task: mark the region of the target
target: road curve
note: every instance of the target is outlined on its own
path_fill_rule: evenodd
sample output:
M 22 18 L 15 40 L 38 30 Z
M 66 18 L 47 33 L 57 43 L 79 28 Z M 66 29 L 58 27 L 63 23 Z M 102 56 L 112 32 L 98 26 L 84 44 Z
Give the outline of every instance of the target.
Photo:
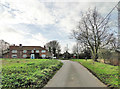
M 54 76 L 46 85 L 44 88 L 47 87 L 106 87 L 106 85 L 105 85 L 101 82 L 91 73 L 85 68 L 80 64 L 79 63 L 67 60 L 60 60 L 64 63 L 62 67 Z

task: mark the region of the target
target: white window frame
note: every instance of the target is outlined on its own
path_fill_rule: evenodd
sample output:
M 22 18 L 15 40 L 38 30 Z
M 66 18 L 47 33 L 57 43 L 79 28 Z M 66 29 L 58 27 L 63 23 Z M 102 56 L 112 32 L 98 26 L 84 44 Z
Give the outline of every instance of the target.
M 12 53 L 17 53 L 17 50 L 12 50 Z
M 17 54 L 12 54 L 11 58 L 12 57 L 12 58 L 17 58 L 17 57 Z M 16 57 L 14 57 L 12 56 L 16 56 Z
M 47 56 L 44 54 L 42 54 L 41 57 L 44 58 Z M 43 57 L 43 55 L 44 55 L 44 56 Z
M 32 53 L 34 53 L 34 50 L 31 50 Z
M 25 54 L 23 54 L 23 58 L 26 58 L 28 56 Z M 26 55 L 26 56 L 25 57 L 25 55 Z
M 42 50 L 41 53 L 46 53 L 46 50 Z
M 36 53 L 39 53 L 39 50 L 36 50 Z
M 23 53 L 27 53 L 27 50 L 23 50 Z

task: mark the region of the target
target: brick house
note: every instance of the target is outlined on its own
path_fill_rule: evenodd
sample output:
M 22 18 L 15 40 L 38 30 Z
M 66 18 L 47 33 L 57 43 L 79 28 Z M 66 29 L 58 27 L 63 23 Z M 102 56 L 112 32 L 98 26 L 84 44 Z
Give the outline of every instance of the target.
M 34 59 L 43 58 L 47 58 L 51 56 L 49 52 L 43 47 L 39 46 L 22 46 L 22 44 L 18 45 L 20 46 L 16 46 L 14 45 L 9 47 L 8 51 L 5 51 L 4 56 L 3 54 L 3 58 L 29 58 Z

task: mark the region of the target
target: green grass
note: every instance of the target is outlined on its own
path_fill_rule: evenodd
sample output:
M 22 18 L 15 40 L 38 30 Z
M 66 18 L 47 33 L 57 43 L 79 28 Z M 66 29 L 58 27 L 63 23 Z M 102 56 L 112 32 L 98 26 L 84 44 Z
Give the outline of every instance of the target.
M 59 70 L 62 65 L 62 63 L 61 62 L 56 60 L 42 59 L 2 59 L 2 86 L 3 84 L 2 88 L 11 88 L 11 87 L 15 88 L 22 87 L 20 88 L 27 87 L 40 87 L 42 88 L 55 73 L 58 69 Z
M 102 63 L 96 62 L 93 63 L 93 62 L 92 58 L 91 60 L 87 60 L 87 61 L 84 59 L 72 59 L 72 61 L 76 61 L 79 62 L 84 66 L 94 73 L 99 79 L 107 85 L 111 87 L 118 87 L 118 66 L 114 66 Z

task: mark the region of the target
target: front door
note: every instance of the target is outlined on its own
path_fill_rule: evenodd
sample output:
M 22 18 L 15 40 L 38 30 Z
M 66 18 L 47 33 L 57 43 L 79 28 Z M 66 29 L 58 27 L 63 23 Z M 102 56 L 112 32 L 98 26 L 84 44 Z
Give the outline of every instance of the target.
M 31 59 L 35 59 L 35 54 L 31 54 Z

